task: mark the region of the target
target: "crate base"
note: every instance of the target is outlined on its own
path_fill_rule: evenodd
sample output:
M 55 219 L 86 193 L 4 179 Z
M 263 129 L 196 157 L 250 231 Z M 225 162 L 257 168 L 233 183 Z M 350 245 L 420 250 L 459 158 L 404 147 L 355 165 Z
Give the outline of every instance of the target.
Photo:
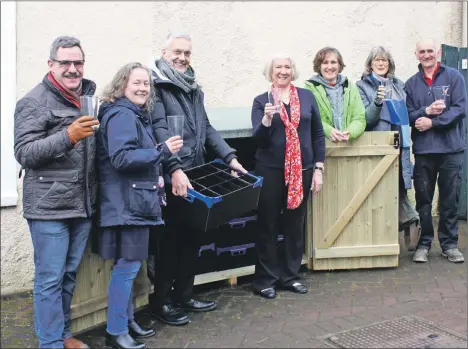
M 250 266 L 214 272 L 203 274 L 196 275 L 194 284 L 197 285 L 213 282 L 226 280 L 229 285 L 233 286 L 237 285 L 237 278 L 242 276 L 253 275 L 255 271 L 255 265 L 250 265 Z M 302 260 L 302 265 L 308 264 L 308 259 L 304 256 Z

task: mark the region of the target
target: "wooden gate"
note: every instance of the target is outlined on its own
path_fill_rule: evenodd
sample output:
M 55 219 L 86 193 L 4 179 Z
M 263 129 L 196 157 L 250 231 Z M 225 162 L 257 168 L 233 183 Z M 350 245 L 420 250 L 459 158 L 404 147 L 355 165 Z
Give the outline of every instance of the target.
M 326 157 L 323 189 L 312 201 L 309 211 L 307 225 L 307 251 L 309 262 L 309 269 L 320 270 L 386 267 L 398 267 L 399 244 L 398 215 L 399 149 L 394 146 L 395 139 L 399 140 L 396 132 L 366 132 L 355 141 L 335 144 L 327 140 L 326 149 Z
M 71 308 L 72 312 L 72 332 L 75 333 L 101 324 L 106 322 L 107 316 L 108 286 L 112 270 L 113 260 L 104 260 L 99 256 L 92 252 L 92 239 L 90 238 L 77 274 L 76 285 Z M 134 303 L 137 308 L 147 304 L 148 301 L 149 281 L 146 275 L 146 263 L 143 264 L 135 281 L 134 288 Z

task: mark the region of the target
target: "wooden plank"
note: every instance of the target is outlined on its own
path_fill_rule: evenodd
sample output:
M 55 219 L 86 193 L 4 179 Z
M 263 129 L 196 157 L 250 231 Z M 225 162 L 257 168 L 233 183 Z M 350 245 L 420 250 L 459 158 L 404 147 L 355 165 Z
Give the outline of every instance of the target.
M 331 147 L 326 149 L 326 157 L 347 157 L 351 156 L 355 157 L 360 156 L 378 156 L 395 154 L 399 154 L 399 149 L 395 149 L 393 146 L 387 145 L 369 145 L 367 146 L 361 146 L 357 147 L 349 146 L 335 147 Z
M 333 226 L 328 231 L 320 242 L 317 248 L 328 248 L 336 239 L 346 225 L 347 225 L 364 201 L 372 191 L 385 173 L 397 158 L 398 154 L 393 155 L 386 155 L 374 169 L 361 188 L 354 196 Z
M 72 321 L 72 334 L 78 334 L 83 331 L 88 331 L 107 322 L 107 306 L 105 308 L 98 310 L 92 312 L 81 317 L 77 318 Z M 148 298 L 147 294 L 138 296 L 134 299 L 135 309 L 145 306 L 148 302 Z
M 372 132 L 364 132 L 361 136 L 356 139 L 345 142 L 340 142 L 336 143 L 332 142 L 327 138 L 325 140 L 326 148 L 345 147 L 351 146 L 356 147 L 372 145 L 394 145 L 394 134 L 399 132 L 391 131 L 374 131 Z
M 387 245 L 375 245 L 357 246 L 335 247 L 331 247 L 327 249 L 314 249 L 314 257 L 317 259 L 338 258 L 349 257 L 368 257 L 372 256 L 395 255 L 399 255 L 400 248 L 399 244 L 389 244 Z
M 106 295 L 102 295 L 88 300 L 84 302 L 79 303 L 71 305 L 72 316 L 72 320 L 82 317 L 95 311 L 107 308 L 108 296 L 106 293 Z M 148 294 L 148 291 L 140 290 L 139 292 L 135 292 L 134 299 Z
M 314 270 L 342 270 L 361 269 L 398 267 L 399 255 L 393 256 L 369 257 L 341 258 L 327 259 L 314 259 Z

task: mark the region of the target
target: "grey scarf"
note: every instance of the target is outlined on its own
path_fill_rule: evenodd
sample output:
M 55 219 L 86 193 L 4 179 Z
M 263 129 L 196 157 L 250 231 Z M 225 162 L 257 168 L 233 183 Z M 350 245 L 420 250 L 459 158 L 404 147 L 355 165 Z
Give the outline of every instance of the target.
M 191 66 L 188 67 L 186 71 L 182 73 L 173 68 L 173 66 L 168 63 L 165 59 L 160 59 L 155 62 L 157 68 L 168 78 L 175 84 L 188 94 L 189 93 L 196 90 L 200 87 L 195 80 L 196 80 L 195 72 Z
M 345 80 L 344 75 L 338 74 L 336 83 L 334 86 L 330 86 L 328 82 L 320 75 L 316 75 L 310 79 L 321 84 L 324 88 L 327 96 L 330 102 L 332 109 L 332 116 L 335 128 L 339 129 L 338 122 L 340 122 L 343 130 L 345 126 L 343 120 L 345 119 L 344 112 L 344 84 Z

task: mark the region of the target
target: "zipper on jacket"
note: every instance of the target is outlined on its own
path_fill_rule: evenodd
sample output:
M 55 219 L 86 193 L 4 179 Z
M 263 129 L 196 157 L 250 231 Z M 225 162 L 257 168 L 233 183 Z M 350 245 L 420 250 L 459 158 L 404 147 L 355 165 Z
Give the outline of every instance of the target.
M 194 159 L 196 160 L 198 158 L 199 150 L 200 136 L 198 130 L 198 124 L 196 119 L 196 115 L 191 119 L 194 121 L 195 125 L 195 134 L 197 143 L 196 144 L 195 155 Z M 192 115 L 189 107 L 187 102 L 186 102 L 184 94 L 182 94 L 182 98 L 189 114 L 190 116 L 191 118 L 192 116 Z
M 170 93 L 171 99 L 173 103 L 174 106 L 176 103 L 176 102 L 172 94 L 173 93 Z
M 84 140 L 83 138 L 84 156 L 84 166 L 85 184 L 85 188 L 84 192 L 85 198 L 84 202 L 85 204 L 85 211 L 88 218 L 92 217 L 91 216 L 91 207 L 89 191 L 89 187 L 88 168 L 88 140 L 86 137 Z
M 319 91 L 320 99 L 321 97 L 322 101 L 326 106 L 330 113 L 331 120 L 330 118 L 330 120 L 332 123 L 333 125 L 333 113 L 330 101 L 328 99 L 326 96 L 326 92 L 323 86 L 319 86 L 323 89 L 323 93 L 322 92 L 322 91 Z M 324 93 L 325 93 L 325 97 L 323 94 Z

